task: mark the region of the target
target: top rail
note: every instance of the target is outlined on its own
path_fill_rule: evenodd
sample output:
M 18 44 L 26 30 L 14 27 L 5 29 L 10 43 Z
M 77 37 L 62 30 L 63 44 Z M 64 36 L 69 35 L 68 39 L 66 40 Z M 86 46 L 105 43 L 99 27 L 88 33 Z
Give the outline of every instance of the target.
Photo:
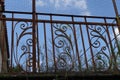
M 37 16 L 37 14 L 40 15 L 48 15 L 57 16 L 61 16 L 74 17 L 80 17 L 93 18 L 100 18 L 113 19 L 117 19 L 115 17 L 111 17 L 99 16 L 87 16 L 75 15 L 63 14 L 59 14 L 47 13 L 36 13 Z M 13 11 L 3 11 L 5 12 L 0 11 L 0 12 L 5 13 L 18 14 L 34 14 L 31 12 L 25 12 Z

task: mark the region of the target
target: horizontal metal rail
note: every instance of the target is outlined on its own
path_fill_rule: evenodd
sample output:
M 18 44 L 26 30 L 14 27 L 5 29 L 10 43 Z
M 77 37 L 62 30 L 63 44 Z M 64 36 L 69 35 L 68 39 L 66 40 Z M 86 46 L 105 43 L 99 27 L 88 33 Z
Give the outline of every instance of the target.
M 53 23 L 57 23 L 70 24 L 81 24 L 94 25 L 101 25 L 114 26 L 118 26 L 118 24 L 112 23 L 106 23 L 108 24 L 104 23 L 96 22 L 97 23 L 91 22 L 86 22 L 88 23 L 84 22 L 78 22 L 66 21 L 52 20 L 52 22 L 49 20 L 35 20 L 36 22 L 40 22 Z M 0 20 L 11 21 L 23 21 L 32 22 L 33 20 L 32 19 L 28 19 L 16 18 L 12 19 L 14 18 L 1 18 Z M 114 17 L 114 19 L 115 19 L 115 18 Z
M 56 16 L 65 16 L 72 17 L 70 16 L 77 17 L 81 17 L 94 18 L 102 18 L 111 19 L 115 19 L 115 17 L 111 17 L 101 16 L 87 16 L 75 15 L 63 14 L 59 14 L 47 13 L 36 13 L 37 16 L 37 14 L 40 15 L 46 15 L 51 16 L 49 15 Z M 25 12 L 13 11 L 5 11 L 1 13 L 3 13 L 16 14 L 31 14 L 32 15 L 34 13 L 30 12 Z M 0 12 L 1 12 L 1 11 L 0 10 Z

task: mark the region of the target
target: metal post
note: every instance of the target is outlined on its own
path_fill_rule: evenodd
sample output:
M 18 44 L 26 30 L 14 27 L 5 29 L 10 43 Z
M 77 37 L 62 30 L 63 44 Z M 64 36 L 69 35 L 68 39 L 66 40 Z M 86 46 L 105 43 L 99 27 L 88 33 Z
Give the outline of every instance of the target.
M 4 11 L 4 0 L 0 0 L 0 11 Z
M 116 16 L 119 16 L 117 7 L 116 2 L 115 0 L 112 0 L 115 12 Z
M 115 12 L 117 20 L 118 26 L 120 26 L 120 22 L 119 15 L 117 7 L 116 2 L 115 0 L 112 0 Z M 120 32 L 120 27 L 119 30 Z
M 6 29 L 6 21 L 2 20 L 0 22 L 0 41 L 1 39 L 0 43 L 0 47 L 2 59 L 2 67 L 1 70 L 2 68 L 1 72 L 3 73 L 6 73 L 8 69 L 8 53 L 9 55 L 8 50 L 7 40 Z M 5 18 L 5 17 L 2 12 L 4 11 L 4 0 L 0 0 L 0 18 Z
M 36 18 L 36 2 L 35 1 L 37 0 L 32 0 L 32 9 L 33 15 L 32 13 L 33 23 L 32 28 L 33 26 L 32 30 L 32 34 L 33 44 L 33 73 L 36 73 L 36 28 L 35 30 L 36 24 L 36 20 L 35 22 Z
M 117 23 L 119 32 L 120 32 L 120 22 L 119 15 L 117 7 L 116 2 L 115 0 L 112 0 L 115 12 L 116 16 Z M 112 51 L 112 53 L 114 58 L 114 64 L 115 66 L 114 67 L 116 71 L 118 71 L 117 66 L 115 55 L 113 53 Z M 117 43 L 118 45 L 118 42 Z M 111 46 L 112 48 L 112 45 Z

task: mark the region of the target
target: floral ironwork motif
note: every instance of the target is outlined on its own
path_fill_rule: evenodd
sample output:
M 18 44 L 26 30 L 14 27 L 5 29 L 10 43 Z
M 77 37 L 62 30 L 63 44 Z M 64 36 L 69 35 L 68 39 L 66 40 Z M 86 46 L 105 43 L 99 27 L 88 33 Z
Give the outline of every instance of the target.
M 74 53 L 72 40 L 71 35 L 74 35 L 69 32 L 72 32 L 73 34 L 73 30 L 71 25 L 67 24 L 55 24 L 52 26 L 56 29 L 54 31 L 55 35 L 54 42 L 55 47 L 57 50 L 56 54 L 57 60 L 57 69 L 60 70 L 69 71 L 73 69 L 74 67 L 74 55 L 75 57 Z
M 120 58 L 120 50 L 118 42 L 117 44 L 117 39 L 114 38 L 116 34 L 114 29 L 115 27 L 119 28 L 118 27 L 116 23 L 111 23 L 111 20 L 115 20 L 115 18 L 104 17 L 100 17 L 82 16 L 64 15 L 56 14 L 43 14 L 45 13 L 39 14 L 35 14 L 29 13 L 29 15 L 33 15 L 35 17 L 34 18 L 31 16 L 31 19 L 21 18 L 19 19 L 13 15 L 20 14 L 22 13 L 12 13 L 12 17 L 10 22 L 8 18 L 7 24 L 8 23 L 12 23 L 12 28 L 10 42 L 10 64 L 11 68 L 14 67 L 19 68 L 21 69 L 17 71 L 34 72 L 40 73 L 45 72 L 82 72 L 84 73 L 92 71 L 93 72 L 97 71 L 100 72 L 105 72 L 110 70 L 114 70 L 115 67 L 119 72 L 120 68 L 120 62 L 119 64 Z M 100 22 L 94 22 L 90 21 L 93 19 L 100 19 Z M 43 20 L 42 16 L 46 16 Z M 23 15 L 27 15 L 24 12 Z M 16 18 L 15 20 L 13 19 Z M 34 56 L 33 54 L 34 51 Z
M 96 70 L 99 71 L 106 71 L 110 69 L 111 65 L 110 57 L 111 59 L 110 54 L 110 50 L 109 43 L 107 39 L 106 27 L 105 26 L 95 25 L 90 25 L 89 28 L 91 39 L 91 45 L 93 49 L 93 50 L 97 50 L 97 53 L 94 53 L 94 57 L 93 55 L 96 66 Z
M 14 64 L 18 66 L 19 64 L 19 68 L 20 68 L 25 71 L 27 71 L 29 69 L 30 72 L 31 70 L 30 69 L 32 66 L 32 34 L 31 30 L 32 28 L 31 24 L 30 24 L 27 22 L 23 22 L 19 21 L 21 22 L 16 22 L 16 23 L 12 31 L 13 31 L 14 39 L 13 37 L 14 43 L 13 42 L 14 46 L 14 53 L 13 51 L 14 55 L 13 54 L 12 58 L 13 56 Z

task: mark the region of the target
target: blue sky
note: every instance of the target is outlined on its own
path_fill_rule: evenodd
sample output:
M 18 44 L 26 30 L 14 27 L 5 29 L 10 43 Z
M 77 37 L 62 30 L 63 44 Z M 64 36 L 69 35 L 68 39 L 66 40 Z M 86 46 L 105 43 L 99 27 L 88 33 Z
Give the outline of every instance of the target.
M 100 16 L 115 16 L 114 10 L 113 7 L 112 0 L 36 0 L 37 13 L 38 12 L 53 13 L 68 14 L 81 15 Z M 6 1 L 5 6 L 6 4 L 6 10 L 24 11 L 27 11 L 25 12 L 30 11 L 30 12 L 32 11 L 31 2 L 33 0 L 4 0 Z M 116 0 L 119 13 L 120 13 L 120 0 Z

